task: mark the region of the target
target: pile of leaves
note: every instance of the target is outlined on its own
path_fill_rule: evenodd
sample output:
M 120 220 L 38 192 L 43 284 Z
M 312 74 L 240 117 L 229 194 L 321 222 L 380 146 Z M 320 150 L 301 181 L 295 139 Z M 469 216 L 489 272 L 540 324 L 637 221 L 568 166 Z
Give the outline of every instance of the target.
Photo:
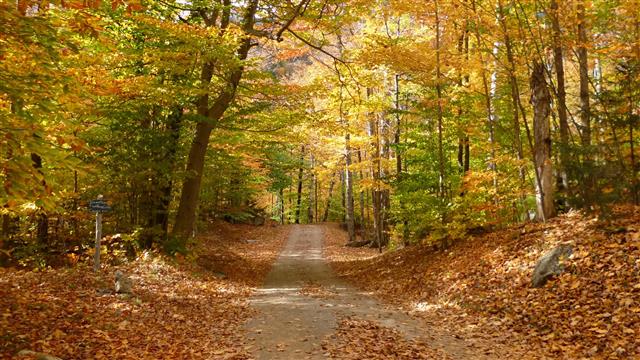
M 530 357 L 576 358 L 585 357 L 632 358 L 640 355 L 640 209 L 636 207 L 619 207 L 611 218 L 603 220 L 573 212 L 543 224 L 527 224 L 468 238 L 445 250 L 437 250 L 425 245 L 406 248 L 376 257 L 334 257 L 333 266 L 341 275 L 357 285 L 375 293 L 387 301 L 401 305 L 430 321 L 440 322 L 445 326 L 456 328 L 462 337 L 484 334 L 502 334 L 510 344 L 528 346 Z M 566 272 L 537 289 L 531 287 L 531 275 L 538 258 L 561 242 L 573 245 L 573 255 L 565 261 Z
M 304 286 L 297 292 L 301 295 L 306 296 L 323 299 L 326 299 L 334 297 L 337 295 L 335 291 L 315 282 L 309 281 L 304 284 Z
M 355 360 L 364 359 L 448 359 L 444 353 L 429 348 L 425 343 L 414 340 L 407 340 L 400 334 L 396 330 L 382 326 L 374 322 L 353 317 L 345 317 L 340 322 L 336 333 L 327 337 L 322 345 L 325 355 L 335 359 L 351 359 Z
M 213 261 L 226 276 L 186 259 L 171 260 L 155 254 L 146 254 L 132 263 L 116 268 L 130 275 L 133 282 L 133 294 L 129 295 L 112 293 L 114 267 L 106 267 L 96 276 L 88 266 L 32 271 L 0 268 L 0 358 L 12 358 L 18 351 L 26 349 L 51 354 L 64 359 L 143 359 L 176 358 L 205 359 L 214 358 L 243 359 L 249 357 L 245 354 L 241 326 L 252 313 L 245 300 L 253 292 L 249 284 L 260 283 L 286 237 L 287 228 L 246 227 L 231 227 L 207 234 L 192 256 L 197 259 L 218 250 L 222 257 Z M 248 235 L 255 237 L 255 243 L 244 240 Z

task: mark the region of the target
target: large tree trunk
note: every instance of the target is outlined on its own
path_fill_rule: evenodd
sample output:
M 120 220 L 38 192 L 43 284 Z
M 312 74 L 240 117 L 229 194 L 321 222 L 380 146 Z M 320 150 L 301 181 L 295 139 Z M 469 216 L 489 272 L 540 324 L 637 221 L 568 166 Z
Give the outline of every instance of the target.
M 534 65 L 531 77 L 531 100 L 534 110 L 534 118 L 533 122 L 535 143 L 534 151 L 535 163 L 539 177 L 539 182 L 536 187 L 536 199 L 538 215 L 544 222 L 555 215 L 553 187 L 553 180 L 551 156 L 551 144 L 550 123 L 549 118 L 551 97 L 546 83 L 544 65 L 536 61 Z
M 190 150 L 186 169 L 188 175 L 183 183 L 180 201 L 173 231 L 174 234 L 182 237 L 190 237 L 195 235 L 195 226 L 196 210 L 198 204 L 203 172 L 206 152 L 208 145 L 211 132 L 213 128 L 209 123 L 198 123 L 196 129 L 196 134 Z
M 196 127 L 196 134 L 190 150 L 186 168 L 187 176 L 183 184 L 181 196 L 173 232 L 174 235 L 181 237 L 190 237 L 194 235 L 195 229 L 196 212 L 199 199 L 206 153 L 210 136 L 215 124 L 219 121 L 235 97 L 237 87 L 239 84 L 244 70 L 244 66 L 239 66 L 229 74 L 227 86 L 215 99 L 213 104 L 209 107 L 209 95 L 205 94 L 198 101 L 198 114 L 207 118 L 208 122 L 199 122 Z M 258 0 L 251 0 L 248 5 L 243 20 L 243 30 L 248 34 L 254 29 L 255 17 L 258 5 Z M 201 74 L 202 86 L 207 90 L 213 74 L 214 63 L 207 63 L 202 66 Z M 251 44 L 251 36 L 246 36 L 242 41 L 236 55 L 239 60 L 246 60 Z M 228 15 L 226 15 L 223 23 L 228 22 Z

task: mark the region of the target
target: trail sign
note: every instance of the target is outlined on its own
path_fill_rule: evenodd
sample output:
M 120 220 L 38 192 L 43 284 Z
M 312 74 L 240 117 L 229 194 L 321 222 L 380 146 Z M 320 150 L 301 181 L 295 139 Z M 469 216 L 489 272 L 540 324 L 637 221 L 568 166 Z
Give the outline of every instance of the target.
M 104 199 L 102 195 L 98 195 L 96 200 L 91 200 L 89 204 L 89 210 L 96 213 L 95 249 L 94 256 L 94 271 L 99 271 L 100 267 L 100 253 L 101 249 L 102 227 L 102 213 L 106 212 L 111 210 L 111 208 Z
M 106 201 L 100 198 L 98 198 L 98 199 L 90 201 L 89 206 L 90 211 L 95 212 L 106 212 L 111 210 L 111 208 L 107 203 Z

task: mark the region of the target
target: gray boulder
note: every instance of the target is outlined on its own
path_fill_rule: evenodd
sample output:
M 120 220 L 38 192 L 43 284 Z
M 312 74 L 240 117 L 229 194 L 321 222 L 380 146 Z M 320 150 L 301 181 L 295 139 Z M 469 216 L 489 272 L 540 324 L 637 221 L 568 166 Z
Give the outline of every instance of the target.
M 541 257 L 538 261 L 533 273 L 532 280 L 532 287 L 537 288 L 544 286 L 551 277 L 559 275 L 565 270 L 561 260 L 567 259 L 573 252 L 572 246 L 568 244 L 561 244 Z
M 128 275 L 119 270 L 115 271 L 115 285 L 114 283 L 115 292 L 119 294 L 132 294 L 132 282 Z

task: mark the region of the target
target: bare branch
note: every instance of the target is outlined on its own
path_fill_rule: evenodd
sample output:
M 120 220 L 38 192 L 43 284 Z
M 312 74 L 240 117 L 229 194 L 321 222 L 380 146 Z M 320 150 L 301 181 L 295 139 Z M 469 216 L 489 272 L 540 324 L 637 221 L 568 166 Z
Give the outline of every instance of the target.
M 276 32 L 275 39 L 279 42 L 283 41 L 282 35 L 284 31 L 288 30 L 291 25 L 297 17 L 303 14 L 306 10 L 310 2 L 310 0 L 302 0 L 298 5 L 295 10 L 293 14 L 289 19 L 277 33 Z
M 342 59 L 337 56 L 332 54 L 325 50 L 320 46 L 313 44 L 309 41 L 305 39 L 292 30 L 287 28 L 286 30 L 290 33 L 296 38 L 301 41 L 308 46 L 330 57 L 336 61 L 337 61 L 346 65 L 348 62 Z

